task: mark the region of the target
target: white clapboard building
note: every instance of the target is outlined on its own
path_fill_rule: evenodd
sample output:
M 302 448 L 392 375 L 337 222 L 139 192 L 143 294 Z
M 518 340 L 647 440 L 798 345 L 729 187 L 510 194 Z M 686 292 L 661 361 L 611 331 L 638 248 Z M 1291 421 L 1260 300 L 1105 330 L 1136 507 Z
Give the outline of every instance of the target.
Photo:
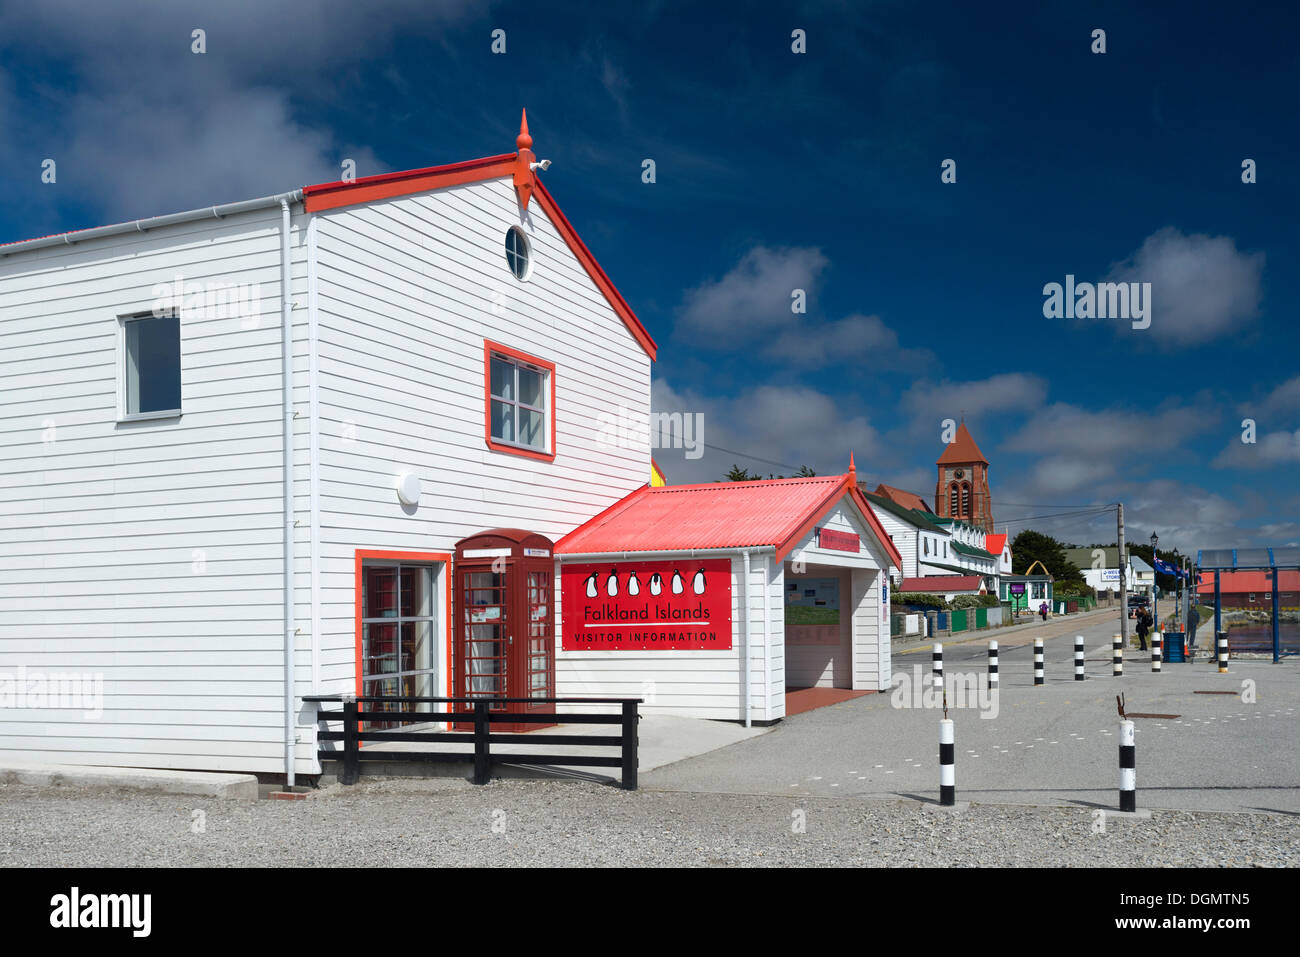
M 301 774 L 319 773 L 314 694 L 497 695 L 573 693 L 641 696 L 649 679 L 661 692 L 644 709 L 741 721 L 783 716 L 782 562 L 804 553 L 828 579 L 843 573 L 845 625 L 803 661 L 808 681 L 881 688 L 888 679 L 887 569 L 899 561 L 864 504 L 837 484 L 835 496 L 795 496 L 795 523 L 767 523 L 787 538 L 753 549 L 750 581 L 744 581 L 742 552 L 732 549 L 727 653 L 685 650 L 564 650 L 559 639 L 561 572 L 551 545 L 647 485 L 651 472 L 648 430 L 624 431 L 611 443 L 609 423 L 648 418 L 655 344 L 542 184 L 525 121 L 514 152 L 457 164 L 306 187 L 279 195 L 0 246 L 0 760 Z M 568 564 L 620 560 L 599 545 L 575 549 Z M 517 559 L 517 581 L 487 565 Z M 845 672 L 830 675 L 841 649 L 850 656 Z
M 102 679 L 103 714 L 89 720 L 76 708 L 0 707 L 0 758 L 126 765 L 283 772 L 288 738 L 299 774 L 315 769 L 313 725 L 304 694 L 357 690 L 363 611 L 358 602 L 363 564 L 388 567 L 370 582 L 376 592 L 397 580 L 404 603 L 373 601 L 380 628 L 398 631 L 397 671 L 432 675 L 414 688 L 448 688 L 449 556 L 459 538 L 493 526 L 520 526 L 556 538 L 648 481 L 649 446 L 615 447 L 600 441 L 602 413 L 648 416 L 655 345 L 547 192 L 536 171 L 525 124 L 516 152 L 470 162 L 310 187 L 276 196 L 0 247 L 0 511 L 0 674 Z M 33 693 L 13 703 L 42 703 Z

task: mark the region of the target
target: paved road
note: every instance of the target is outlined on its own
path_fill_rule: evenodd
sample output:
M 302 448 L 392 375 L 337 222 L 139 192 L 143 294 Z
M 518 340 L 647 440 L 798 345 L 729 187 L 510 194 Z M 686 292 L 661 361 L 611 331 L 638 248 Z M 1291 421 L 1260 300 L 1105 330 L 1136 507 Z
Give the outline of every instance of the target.
M 1001 685 L 995 717 L 983 717 L 977 709 L 955 709 L 958 799 L 982 802 L 1035 803 L 1112 808 L 1117 805 L 1118 760 L 1116 694 L 1124 691 L 1128 712 L 1175 714 L 1175 718 L 1138 720 L 1138 806 L 1152 808 L 1275 812 L 1300 816 L 1300 669 L 1294 661 L 1235 660 L 1226 676 L 1207 663 L 1165 664 L 1161 675 L 1151 674 L 1148 655 L 1127 654 L 1124 678 L 1111 677 L 1110 642 L 1118 621 L 1105 617 L 1048 624 L 1046 684 L 1035 688 L 1032 676 L 1032 630 L 1000 642 Z M 789 718 L 771 733 L 643 775 L 642 786 L 653 789 L 803 796 L 936 797 L 938 788 L 937 743 L 939 712 L 907 696 L 882 692 Z M 944 645 L 947 673 L 984 674 L 988 636 L 975 642 Z M 895 674 L 929 676 L 929 647 L 894 656 Z M 1084 634 L 1087 652 L 1086 682 L 1073 681 L 1073 636 Z M 1242 700 L 1244 681 L 1254 682 L 1255 702 Z

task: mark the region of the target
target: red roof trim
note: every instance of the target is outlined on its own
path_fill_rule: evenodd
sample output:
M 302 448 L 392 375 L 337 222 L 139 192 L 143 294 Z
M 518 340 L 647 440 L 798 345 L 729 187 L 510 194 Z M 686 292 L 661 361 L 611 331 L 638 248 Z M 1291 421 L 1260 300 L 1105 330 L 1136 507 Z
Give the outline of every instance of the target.
M 304 205 L 307 212 L 311 213 L 472 182 L 512 175 L 515 169 L 516 155 L 512 153 L 468 161 L 413 170 L 393 172 L 347 181 L 340 181 L 303 187 Z
M 382 174 L 347 182 L 341 181 L 304 187 L 304 208 L 310 213 L 370 202 L 473 182 L 509 176 L 513 179 L 518 171 L 519 154 L 504 154 L 499 156 L 417 170 Z M 558 231 L 587 273 L 652 361 L 657 357 L 657 345 L 578 234 L 540 179 L 533 176 L 534 194 Z
M 651 491 L 652 486 L 645 484 L 623 498 L 616 501 L 609 506 L 563 536 L 555 542 L 554 554 L 558 556 L 564 551 L 565 543 L 581 532 L 602 522 L 609 517 L 628 507 Z
M 895 566 L 901 571 L 903 567 L 903 559 L 897 548 L 862 492 L 855 482 L 849 486 L 848 491 L 880 542 Z
M 568 245 L 598 287 L 652 361 L 656 359 L 658 347 L 631 308 L 579 236 L 541 180 L 537 177 L 535 195 Z

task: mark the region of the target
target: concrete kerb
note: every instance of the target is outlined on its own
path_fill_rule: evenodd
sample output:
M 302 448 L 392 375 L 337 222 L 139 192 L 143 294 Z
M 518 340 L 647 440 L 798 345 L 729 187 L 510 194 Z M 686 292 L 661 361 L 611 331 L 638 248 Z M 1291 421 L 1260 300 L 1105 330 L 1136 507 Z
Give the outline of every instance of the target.
M 257 778 L 250 774 L 227 773 L 137 768 L 123 768 L 16 762 L 0 762 L 0 783 L 42 787 L 113 788 L 163 794 L 171 794 L 256 801 L 260 795 Z

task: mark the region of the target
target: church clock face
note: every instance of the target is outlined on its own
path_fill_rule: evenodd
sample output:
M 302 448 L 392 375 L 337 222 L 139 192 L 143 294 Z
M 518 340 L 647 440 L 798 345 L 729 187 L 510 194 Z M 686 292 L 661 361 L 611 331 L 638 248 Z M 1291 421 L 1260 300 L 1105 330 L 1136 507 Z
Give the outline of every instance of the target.
M 960 469 L 956 469 L 954 474 L 957 479 L 960 479 L 964 477 L 964 470 Z

